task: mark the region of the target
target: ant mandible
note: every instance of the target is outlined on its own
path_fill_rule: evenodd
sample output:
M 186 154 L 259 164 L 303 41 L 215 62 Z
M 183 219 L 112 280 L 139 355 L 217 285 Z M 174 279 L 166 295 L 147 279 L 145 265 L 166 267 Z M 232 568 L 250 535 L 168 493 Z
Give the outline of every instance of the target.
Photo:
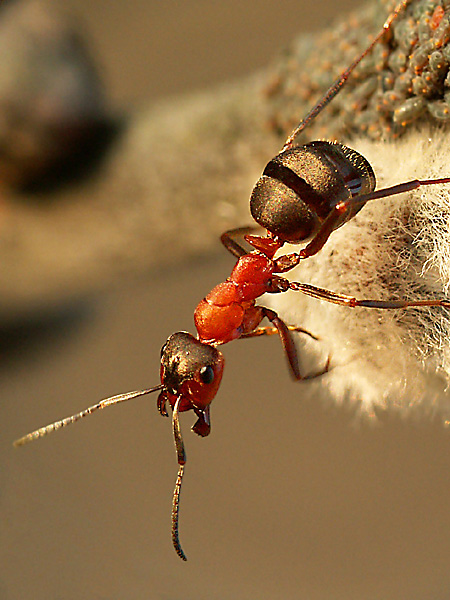
M 288 137 L 280 153 L 269 162 L 253 190 L 250 201 L 251 213 L 255 221 L 267 231 L 267 236 L 245 235 L 245 239 L 254 249 L 248 253 L 234 238 L 247 232 L 252 228 L 232 230 L 223 234 L 220 241 L 238 260 L 229 278 L 214 288 L 197 306 L 194 317 L 198 337 L 185 332 L 178 332 L 171 335 L 161 349 L 160 385 L 107 398 L 79 413 L 41 428 L 17 440 L 14 445 L 19 446 L 75 422 L 99 409 L 158 391 L 157 407 L 161 415 L 168 416 L 166 404 L 171 406 L 173 431 L 179 468 L 173 495 L 172 512 L 172 541 L 178 556 L 186 561 L 178 536 L 179 501 L 186 456 L 179 423 L 179 412 L 193 410 L 197 417 L 192 431 L 203 437 L 210 434 L 210 405 L 218 390 L 223 373 L 224 357 L 216 347 L 236 339 L 279 334 L 293 378 L 306 381 L 328 372 L 330 358 L 319 372 L 306 376 L 300 373 L 292 332 L 302 332 L 316 339 L 314 335 L 299 327 L 287 325 L 273 310 L 256 304 L 256 299 L 265 293 L 279 293 L 291 290 L 343 306 L 388 309 L 428 306 L 450 307 L 449 300 L 432 300 L 411 302 L 401 301 L 362 300 L 303 283 L 290 281 L 279 275 L 291 270 L 302 260 L 314 255 L 324 246 L 332 232 L 356 215 L 367 202 L 412 190 L 422 186 L 450 182 L 450 178 L 411 181 L 375 191 L 375 175 L 368 161 L 356 151 L 338 143 L 315 141 L 302 146 L 293 145 L 297 135 L 307 127 L 342 88 L 353 70 L 390 28 L 393 22 L 412 0 L 402 0 L 388 18 L 382 29 L 369 45 L 337 79 L 313 108 Z M 285 243 L 307 243 L 300 252 L 274 257 Z M 265 317 L 273 326 L 258 326 Z

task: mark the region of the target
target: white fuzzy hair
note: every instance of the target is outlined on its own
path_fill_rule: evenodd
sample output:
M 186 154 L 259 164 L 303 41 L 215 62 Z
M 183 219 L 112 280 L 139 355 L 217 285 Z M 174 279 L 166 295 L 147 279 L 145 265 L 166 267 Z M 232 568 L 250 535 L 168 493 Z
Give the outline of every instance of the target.
M 318 370 L 330 354 L 332 370 L 320 379 L 335 400 L 350 398 L 370 410 L 374 406 L 418 407 L 441 411 L 450 408 L 450 392 L 447 388 L 450 371 L 449 333 L 450 327 L 450 308 L 425 308 L 401 310 L 352 309 L 307 297 L 297 291 L 267 297 L 267 303 L 274 307 L 287 322 L 301 325 L 321 338 L 321 343 L 305 341 L 306 348 L 298 345 L 301 357 L 313 353 L 314 363 L 306 367 L 311 371 Z M 325 246 L 317 255 L 306 260 L 288 274 L 289 279 L 312 284 L 362 299 L 425 299 L 450 297 L 450 183 L 422 187 L 415 191 L 369 202 L 356 217 L 333 233 Z M 426 179 L 450 176 L 450 156 L 447 152 L 447 134 L 440 130 L 411 132 L 395 142 L 354 141 L 350 145 L 368 159 L 375 171 L 378 189 L 413 179 Z

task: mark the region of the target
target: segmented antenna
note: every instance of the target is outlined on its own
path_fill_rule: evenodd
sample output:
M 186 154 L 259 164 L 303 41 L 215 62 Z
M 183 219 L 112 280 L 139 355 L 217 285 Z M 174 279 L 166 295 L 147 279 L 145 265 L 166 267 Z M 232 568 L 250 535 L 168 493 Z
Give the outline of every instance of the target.
M 186 455 L 180 427 L 179 423 L 178 410 L 181 397 L 178 397 L 173 409 L 173 415 L 172 419 L 174 439 L 177 453 L 179 468 L 173 495 L 172 508 L 172 513 L 171 517 L 172 521 L 172 540 L 174 548 L 177 554 L 182 560 L 187 561 L 187 558 L 182 549 L 179 537 L 179 506 L 181 491 L 182 480 L 184 472 L 184 466 L 186 462 Z
M 171 517 L 172 521 L 172 539 L 173 545 L 177 554 L 182 560 L 187 561 L 187 558 L 182 549 L 181 544 L 179 538 L 179 506 L 182 480 L 184 472 L 184 465 L 180 465 L 179 468 L 175 486 L 173 496 L 172 509 L 172 513 Z
M 40 428 L 30 433 L 15 441 L 13 445 L 17 447 L 45 436 L 52 432 L 67 426 L 91 414 L 96 411 L 118 403 L 122 402 L 163 389 L 164 386 L 161 384 L 152 388 L 130 392 L 113 396 L 105 399 L 90 407 L 78 413 Z
M 402 0 L 390 15 L 384 24 L 382 29 L 369 45 L 351 64 L 348 68 L 343 71 L 323 96 L 310 111 L 292 132 L 286 141 L 282 149 L 283 152 L 291 147 L 297 135 L 305 129 L 309 124 L 329 103 L 339 92 L 347 80 L 350 74 L 360 62 L 372 49 L 390 28 L 392 23 L 405 8 L 411 0 Z

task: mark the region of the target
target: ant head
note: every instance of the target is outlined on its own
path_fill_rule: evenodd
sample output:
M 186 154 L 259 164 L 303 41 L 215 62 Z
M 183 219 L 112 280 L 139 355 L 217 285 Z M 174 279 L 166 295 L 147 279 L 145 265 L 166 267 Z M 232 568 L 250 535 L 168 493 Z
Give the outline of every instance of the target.
M 222 353 L 213 346 L 200 341 L 187 332 L 178 332 L 171 335 L 161 349 L 161 382 L 163 387 L 158 404 L 164 413 L 163 403 L 168 400 L 173 409 L 176 400 L 180 397 L 179 408 L 180 412 L 193 409 L 198 416 L 206 411 L 216 394 L 221 381 L 224 365 L 224 359 Z

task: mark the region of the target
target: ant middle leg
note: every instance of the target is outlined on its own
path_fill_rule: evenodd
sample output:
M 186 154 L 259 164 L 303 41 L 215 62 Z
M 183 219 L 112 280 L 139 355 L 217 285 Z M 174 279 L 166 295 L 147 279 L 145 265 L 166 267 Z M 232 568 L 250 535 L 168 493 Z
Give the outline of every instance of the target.
M 261 327 L 256 327 L 253 331 L 242 334 L 239 339 L 251 338 L 255 337 L 277 335 L 279 334 L 279 330 L 274 326 L 263 326 Z M 316 341 L 320 341 L 320 338 L 307 330 L 299 326 L 290 325 L 286 325 L 286 326 L 290 332 L 294 332 L 303 333 L 307 335 Z

